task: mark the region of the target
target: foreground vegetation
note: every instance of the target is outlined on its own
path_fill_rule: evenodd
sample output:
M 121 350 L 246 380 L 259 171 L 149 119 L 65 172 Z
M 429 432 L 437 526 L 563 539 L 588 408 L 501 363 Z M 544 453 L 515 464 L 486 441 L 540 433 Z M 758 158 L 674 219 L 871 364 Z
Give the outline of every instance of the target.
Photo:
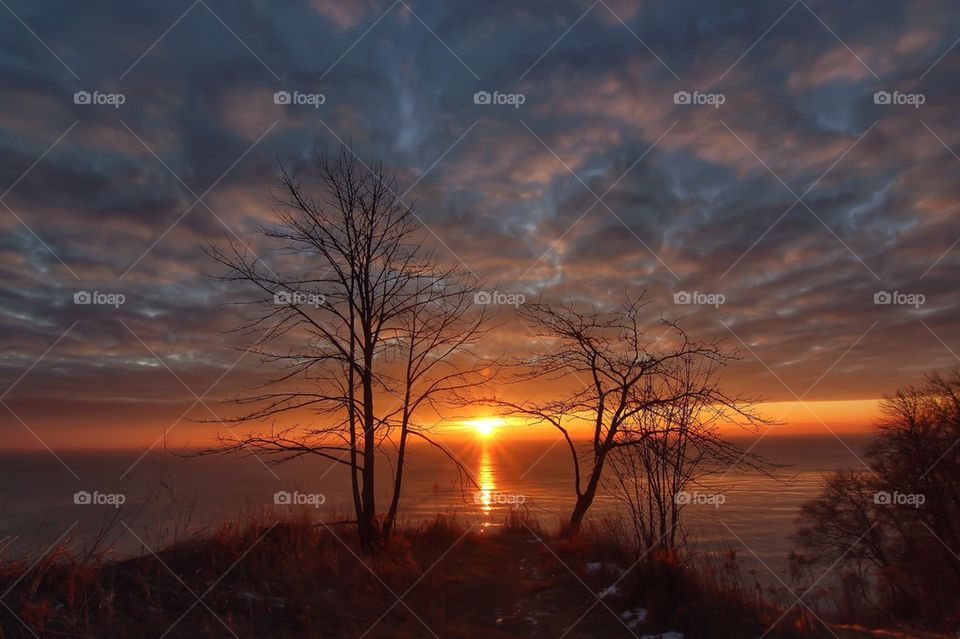
M 876 435 L 859 468 L 841 470 L 829 477 L 821 494 L 804 506 L 797 538 L 802 552 L 793 555 L 793 568 L 799 582 L 819 586 L 819 597 L 830 601 L 840 617 L 859 622 L 885 623 L 908 622 L 955 633 L 960 621 L 960 526 L 960 366 L 945 373 L 931 373 L 922 385 L 903 388 L 883 402 L 883 419 L 876 427 Z M 833 571 L 831 580 L 820 579 L 825 570 Z
M 633 551 L 617 534 L 591 526 L 573 540 L 547 535 L 532 521 L 516 516 L 503 527 L 473 528 L 445 518 L 400 530 L 388 547 L 371 556 L 363 556 L 355 539 L 306 517 L 280 518 L 270 513 L 255 521 L 230 525 L 154 554 L 146 550 L 138 557 L 114 561 L 104 556 L 80 560 L 63 547 L 48 555 L 36 565 L 9 562 L 0 568 L 0 589 L 6 592 L 0 612 L 1 637 L 411 637 L 680 637 L 761 637 L 781 638 L 873 636 L 843 628 L 820 629 L 797 609 L 787 612 L 741 587 L 735 562 L 699 563 L 696 569 L 668 556 L 647 556 L 634 566 Z

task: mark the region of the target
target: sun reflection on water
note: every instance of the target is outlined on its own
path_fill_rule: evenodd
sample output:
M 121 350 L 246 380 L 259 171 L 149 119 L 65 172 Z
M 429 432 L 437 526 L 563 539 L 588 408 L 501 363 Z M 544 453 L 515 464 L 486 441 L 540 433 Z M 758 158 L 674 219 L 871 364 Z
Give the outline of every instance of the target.
M 485 515 L 489 516 L 492 510 L 492 497 L 493 493 L 496 489 L 493 467 L 488 449 L 484 447 L 481 452 L 477 477 L 477 482 L 479 486 L 478 502 L 481 509 Z

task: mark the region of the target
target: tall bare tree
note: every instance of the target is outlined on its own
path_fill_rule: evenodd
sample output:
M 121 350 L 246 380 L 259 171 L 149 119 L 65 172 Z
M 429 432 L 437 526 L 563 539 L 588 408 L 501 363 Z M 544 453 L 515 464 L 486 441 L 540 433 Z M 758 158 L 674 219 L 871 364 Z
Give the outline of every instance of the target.
M 443 267 L 423 243 L 422 226 L 414 209 L 399 198 L 397 176 L 378 162 L 363 163 L 347 146 L 331 157 L 318 151 L 306 178 L 282 165 L 279 169 L 276 224 L 260 230 L 271 246 L 266 258 L 257 257 L 234 240 L 208 249 L 210 256 L 226 269 L 218 278 L 251 290 L 254 315 L 237 329 L 253 343 L 249 349 L 280 369 L 278 374 L 235 402 L 244 407 L 233 423 L 282 422 L 282 426 L 225 437 L 216 452 L 235 451 L 260 454 L 276 464 L 307 455 L 334 461 L 348 468 L 361 547 L 371 551 L 391 532 L 399 508 L 409 437 L 418 437 L 437 445 L 429 434 L 431 418 L 449 397 L 460 397 L 487 378 L 490 364 L 476 357 L 471 348 L 487 330 L 487 309 L 473 303 L 479 282 L 456 268 Z M 385 515 L 377 508 L 377 455 L 395 445 L 390 505 Z
M 707 411 L 720 411 L 749 423 L 757 421 L 738 398 L 728 396 L 719 388 L 719 374 L 700 377 L 696 385 L 677 383 L 682 361 L 711 366 L 717 371 L 737 354 L 723 349 L 720 342 L 693 342 L 678 324 L 661 318 L 662 335 L 654 340 L 646 335 L 642 319 L 643 299 L 627 299 L 613 310 L 583 309 L 572 303 L 529 302 L 518 310 L 521 318 L 544 344 L 544 352 L 526 360 L 519 379 L 548 381 L 571 389 L 556 399 L 523 402 L 493 401 L 511 415 L 521 415 L 535 422 L 549 424 L 560 432 L 569 450 L 574 473 L 576 501 L 568 520 L 567 534 L 575 534 L 594 501 L 611 452 L 621 448 L 646 445 L 651 437 L 674 427 L 664 420 L 651 430 L 647 421 L 651 415 L 666 415 L 684 402 L 692 402 Z M 589 442 L 581 448 L 576 440 L 578 431 L 589 433 Z

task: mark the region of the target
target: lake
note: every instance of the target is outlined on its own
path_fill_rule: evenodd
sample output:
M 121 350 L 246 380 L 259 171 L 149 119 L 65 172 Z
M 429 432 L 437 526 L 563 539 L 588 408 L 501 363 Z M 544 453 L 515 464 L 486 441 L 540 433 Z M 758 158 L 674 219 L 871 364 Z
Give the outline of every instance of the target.
M 41 553 L 69 529 L 66 539 L 78 547 L 108 530 L 104 540 L 120 554 L 141 553 L 142 543 L 154 549 L 181 534 L 271 508 L 310 508 L 325 521 L 350 518 L 348 478 L 345 467 L 321 458 L 301 458 L 268 470 L 256 457 L 181 457 L 168 453 L 146 455 L 137 463 L 144 451 L 61 452 L 62 459 L 78 479 L 47 452 L 1 453 L 0 545 L 9 557 Z M 782 575 L 801 504 L 817 493 L 826 474 L 840 467 L 863 468 L 858 459 L 870 437 L 863 434 L 843 434 L 843 444 L 831 435 L 767 435 L 752 450 L 786 466 L 775 479 L 753 472 L 732 471 L 704 482 L 700 489 L 707 493 L 723 491 L 723 505 L 691 504 L 685 511 L 698 548 L 708 551 L 736 548 L 743 568 L 756 568 L 763 582 L 769 580 L 761 561 Z M 501 525 L 512 503 L 523 501 L 549 530 L 557 527 L 573 503 L 572 471 L 567 446 L 552 440 L 505 441 L 503 437 L 486 440 L 462 440 L 450 444 L 452 452 L 473 472 L 482 491 L 463 486 L 452 463 L 438 449 L 421 444 L 411 448 L 400 512 L 407 521 L 423 520 L 444 512 L 483 528 Z M 615 500 L 605 495 L 595 503 L 595 513 L 611 513 L 617 508 Z M 274 506 L 278 491 L 282 497 L 302 504 Z M 386 509 L 388 492 L 386 481 L 380 491 L 381 508 Z M 77 492 L 90 494 L 89 503 L 74 503 Z M 750 447 L 755 439 L 735 438 L 741 446 Z M 389 457 L 378 460 L 382 472 L 389 469 Z

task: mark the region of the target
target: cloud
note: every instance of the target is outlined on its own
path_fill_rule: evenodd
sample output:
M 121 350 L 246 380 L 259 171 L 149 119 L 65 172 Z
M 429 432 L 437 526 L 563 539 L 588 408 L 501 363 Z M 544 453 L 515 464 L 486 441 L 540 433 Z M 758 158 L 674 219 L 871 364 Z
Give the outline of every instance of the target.
M 363 0 L 347 3 L 334 0 L 310 0 L 310 6 L 322 15 L 340 30 L 347 30 L 355 27 L 375 11 L 378 5 L 372 0 Z
M 599 4 L 577 23 L 590 3 L 409 3 L 418 18 L 398 6 L 360 40 L 389 4 L 310 1 L 263 9 L 258 3 L 210 4 L 229 29 L 199 5 L 148 51 L 179 11 L 140 3 L 120 13 L 89 6 L 72 21 L 44 6 L 13 7 L 80 77 L 79 81 L 14 21 L 3 21 L 5 107 L 0 117 L 0 192 L 17 217 L 0 206 L 0 338 L 8 355 L 0 363 L 0 379 L 12 384 L 75 321 L 78 325 L 10 394 L 26 419 L 54 426 L 57 412 L 90 411 L 81 428 L 92 427 L 112 405 L 162 407 L 163 418 L 142 417 L 158 428 L 193 399 L 120 323 L 122 319 L 196 391 L 211 383 L 234 363 L 236 342 L 224 330 L 242 321 L 231 292 L 207 279 L 203 244 L 236 234 L 260 253 L 269 247 L 254 228 L 273 219 L 272 176 L 279 159 L 308 171 L 313 148 L 335 148 L 341 140 L 397 169 L 426 226 L 424 240 L 443 259 L 462 264 L 500 289 L 603 304 L 646 289 L 652 315 L 684 316 L 692 334 L 744 341 L 752 350 L 729 372 L 732 386 L 777 400 L 792 399 L 767 366 L 799 393 L 829 370 L 811 399 L 876 398 L 926 369 L 951 365 L 960 339 L 960 304 L 953 294 L 960 267 L 957 229 L 960 130 L 955 117 L 960 53 L 950 49 L 960 28 L 960 12 L 948 2 L 891 2 L 880 12 L 853 5 L 812 6 L 829 29 L 799 4 L 778 23 L 786 7 L 756 1 L 735 12 L 708 2 L 610 4 L 629 29 Z M 70 302 L 76 290 L 122 291 L 129 301 L 115 311 L 76 307 Z M 242 361 L 217 391 L 224 398 L 263 377 L 257 361 Z M 921 309 L 873 304 L 876 290 L 921 291 L 930 302 Z M 120 109 L 74 104 L 72 95 L 80 90 L 121 91 L 128 99 Z M 728 301 L 719 308 L 674 305 L 673 292 L 722 292 Z M 324 93 L 324 105 L 276 105 L 272 95 L 279 90 Z M 873 103 L 877 90 L 924 94 L 923 108 Z M 524 94 L 522 107 L 473 104 L 479 90 Z M 517 353 L 530 337 L 511 324 L 488 345 Z M 676 91 L 723 94 L 721 107 L 675 104 Z M 90 38 L 107 27 L 120 38 Z

